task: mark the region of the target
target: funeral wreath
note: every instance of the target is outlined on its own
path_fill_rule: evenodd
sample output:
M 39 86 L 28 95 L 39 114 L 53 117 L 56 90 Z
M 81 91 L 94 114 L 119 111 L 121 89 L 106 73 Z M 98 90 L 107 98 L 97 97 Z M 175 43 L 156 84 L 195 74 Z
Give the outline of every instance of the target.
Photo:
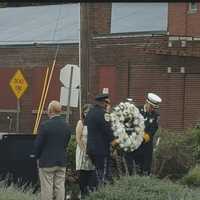
M 137 149 L 141 144 L 143 142 L 144 130 L 144 119 L 142 115 L 140 113 L 138 108 L 131 102 L 121 102 L 121 103 L 113 108 L 110 114 L 107 114 L 105 117 L 106 120 L 111 122 L 111 126 L 114 133 L 114 135 L 117 139 L 119 145 L 122 150 L 127 151 L 133 151 Z

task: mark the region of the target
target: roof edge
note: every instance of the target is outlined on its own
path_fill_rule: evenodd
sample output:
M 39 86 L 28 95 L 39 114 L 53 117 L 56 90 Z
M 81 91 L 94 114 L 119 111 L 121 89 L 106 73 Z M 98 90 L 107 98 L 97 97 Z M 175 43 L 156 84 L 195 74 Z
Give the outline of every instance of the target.
M 2 44 L 0 41 L 0 48 L 13 47 L 21 47 L 19 46 L 24 47 L 30 47 L 30 46 L 34 47 L 32 46 L 39 47 L 47 46 L 51 46 L 62 45 L 60 46 L 64 45 L 62 46 L 66 45 L 70 45 L 68 46 L 74 45 L 76 46 L 77 45 L 78 47 L 79 43 L 80 42 L 68 43 L 31 43 L 21 44 L 23 43 L 16 44 L 18 43 L 14 44 Z
M 167 31 L 162 31 L 163 30 L 159 31 L 150 31 L 138 32 L 134 32 L 118 33 L 114 33 L 104 34 L 98 33 L 100 34 L 95 34 L 95 36 L 93 36 L 93 39 L 97 39 L 112 38 L 122 38 L 137 37 L 143 37 L 147 36 L 145 37 L 154 36 L 167 36 Z

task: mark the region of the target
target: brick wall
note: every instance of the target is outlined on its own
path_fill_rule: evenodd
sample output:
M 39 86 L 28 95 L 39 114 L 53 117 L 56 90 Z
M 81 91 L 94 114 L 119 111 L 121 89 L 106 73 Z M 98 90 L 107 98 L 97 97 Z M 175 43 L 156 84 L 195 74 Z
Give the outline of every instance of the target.
M 184 115 L 184 126 L 187 127 L 191 127 L 192 124 L 199 123 L 200 121 L 200 111 L 199 107 L 200 107 L 199 103 L 200 95 L 199 90 L 200 92 L 200 73 L 194 73 L 192 74 L 187 74 L 185 77 L 185 101 L 184 108 L 185 106 Z
M 197 12 L 193 13 L 189 12 L 189 3 L 185 2 L 177 3 L 172 2 L 174 3 L 169 3 L 168 12 L 168 30 L 170 35 L 192 36 L 200 36 L 200 4 L 198 1 L 198 8 Z
M 98 3 L 88 3 L 88 13 L 89 19 L 88 17 L 89 27 L 89 31 L 93 34 L 101 33 L 100 34 L 106 33 L 110 33 L 111 23 L 111 10 L 112 4 L 110 3 L 104 3 L 100 2 Z
M 125 100 L 126 97 L 132 97 L 137 105 L 141 105 L 144 103 L 145 99 L 144 95 L 148 92 L 154 92 L 160 95 L 163 100 L 160 110 L 161 116 L 161 127 L 168 129 L 176 130 L 182 132 L 184 128 L 194 125 L 200 117 L 200 113 L 198 112 L 194 115 L 192 115 L 192 110 L 194 113 L 194 107 L 200 107 L 200 103 L 196 101 L 197 97 L 200 97 L 197 93 L 197 89 L 192 90 L 200 85 L 200 79 L 194 79 L 186 80 L 186 76 L 190 76 L 190 74 L 200 72 L 198 69 L 199 58 L 195 58 L 188 56 L 183 56 L 167 54 L 155 54 L 163 49 L 168 49 L 168 36 L 130 37 L 116 37 L 107 35 L 107 37 L 94 37 L 92 41 L 92 46 L 90 50 L 90 66 L 89 89 L 89 93 L 92 93 L 91 97 L 97 93 L 98 93 L 99 75 L 97 72 L 101 67 L 110 66 L 115 66 L 117 70 L 117 84 L 116 89 L 118 102 L 114 102 L 114 104 Z M 198 48 L 198 44 L 194 41 L 190 46 Z M 172 47 L 176 51 L 180 51 L 181 47 Z M 184 67 L 185 73 L 181 73 L 181 67 Z M 168 67 L 171 67 L 171 73 L 168 73 Z M 190 52 L 193 48 L 186 49 Z M 152 49 L 154 53 L 150 53 Z M 191 92 L 188 94 L 189 88 Z

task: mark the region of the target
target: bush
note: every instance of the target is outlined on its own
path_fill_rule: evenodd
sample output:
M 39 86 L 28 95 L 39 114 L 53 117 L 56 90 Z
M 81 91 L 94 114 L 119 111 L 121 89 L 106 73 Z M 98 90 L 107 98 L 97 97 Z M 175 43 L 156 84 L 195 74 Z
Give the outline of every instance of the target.
M 192 142 L 194 151 L 193 152 L 193 156 L 194 156 L 197 163 L 200 163 L 200 128 L 198 127 L 193 129 L 192 130 L 191 132 L 193 136 L 193 140 Z
M 24 190 L 23 188 L 21 189 L 20 190 L 17 186 L 11 185 L 9 187 L 5 187 L 5 183 L 3 181 L 1 182 L 0 183 L 0 199 L 3 200 L 37 200 L 39 199 L 39 195 L 37 194 L 33 194 L 33 193 L 32 189 L 28 189 Z
M 188 174 L 184 176 L 181 182 L 184 184 L 188 185 L 189 186 L 198 186 L 199 188 L 200 184 L 200 165 L 198 165 L 196 166 L 190 170 Z
M 76 139 L 74 134 L 73 134 L 70 139 L 67 151 L 68 160 L 67 164 L 66 177 L 66 192 L 71 194 L 71 196 L 75 195 L 72 193 L 74 193 L 78 194 L 79 192 L 78 178 L 78 174 L 76 170 L 75 153 L 76 155 Z
M 155 149 L 154 154 L 153 169 L 153 173 L 159 176 L 160 178 L 167 177 L 174 179 L 182 178 L 188 171 L 191 167 L 195 165 L 197 161 L 196 158 L 197 157 L 194 152 L 196 147 L 195 143 L 196 139 L 195 140 L 194 130 L 190 130 L 183 134 L 171 132 L 166 130 L 160 130 L 159 134 L 157 135 L 161 138 L 159 144 Z
M 70 139 L 67 150 L 67 160 L 68 158 L 67 164 L 67 168 L 74 169 L 75 169 L 75 161 L 76 145 L 76 139 L 74 134 L 72 134 Z
M 126 176 L 128 177 L 122 177 L 120 180 L 116 181 L 114 185 L 109 185 L 103 188 L 100 188 L 99 191 L 89 194 L 91 195 L 85 199 L 88 200 L 129 200 L 127 199 L 133 200 L 131 199 L 138 200 L 199 200 L 200 193 L 199 192 L 177 184 L 174 184 L 169 181 L 162 181 L 156 178 L 152 177 Z

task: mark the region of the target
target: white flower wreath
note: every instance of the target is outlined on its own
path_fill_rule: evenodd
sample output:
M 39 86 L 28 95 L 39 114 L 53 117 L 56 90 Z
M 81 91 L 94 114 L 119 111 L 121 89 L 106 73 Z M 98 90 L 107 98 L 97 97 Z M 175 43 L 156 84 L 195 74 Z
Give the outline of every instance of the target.
M 112 128 L 114 133 L 114 135 L 117 139 L 120 147 L 121 148 L 125 151 L 133 151 L 137 149 L 141 144 L 143 140 L 144 132 L 144 119 L 142 115 L 140 114 L 139 110 L 133 103 L 127 102 L 121 102 L 119 105 L 115 106 L 110 114 L 108 119 L 111 123 Z

